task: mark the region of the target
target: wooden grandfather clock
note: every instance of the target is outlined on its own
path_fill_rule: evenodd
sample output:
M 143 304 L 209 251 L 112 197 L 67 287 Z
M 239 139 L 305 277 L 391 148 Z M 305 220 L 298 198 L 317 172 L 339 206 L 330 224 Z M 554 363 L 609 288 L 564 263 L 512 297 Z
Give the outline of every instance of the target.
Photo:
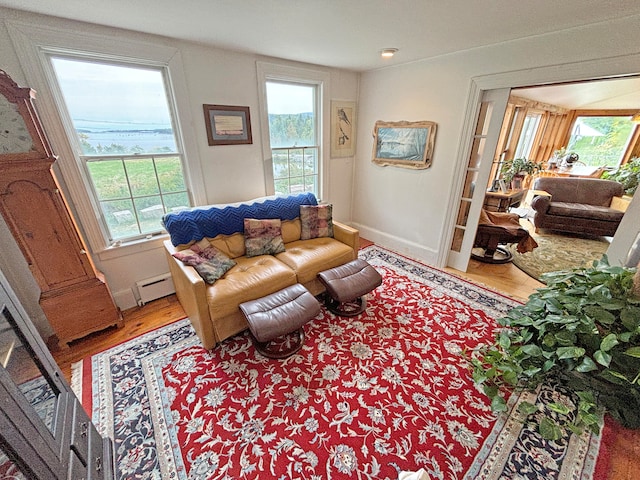
M 0 210 L 41 290 L 40 304 L 54 330 L 59 347 L 66 348 L 68 342 L 112 325 L 122 325 L 122 317 L 100 272 L 95 269 L 57 183 L 51 167 L 56 160 L 33 106 L 35 92 L 29 88 L 21 88 L 4 72 L 0 69 Z

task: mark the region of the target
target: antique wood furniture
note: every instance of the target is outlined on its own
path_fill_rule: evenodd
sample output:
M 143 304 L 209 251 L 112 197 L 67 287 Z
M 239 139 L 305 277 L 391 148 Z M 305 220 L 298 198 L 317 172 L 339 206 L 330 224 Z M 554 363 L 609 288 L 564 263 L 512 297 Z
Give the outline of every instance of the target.
M 0 210 L 41 290 L 40 304 L 54 330 L 60 346 L 64 348 L 68 342 L 115 324 L 120 326 L 122 318 L 100 273 L 94 267 L 68 209 L 51 168 L 56 160 L 36 113 L 33 103 L 34 91 L 29 88 L 21 88 L 4 72 L 0 70 Z
M 525 192 L 525 190 L 510 190 L 505 193 L 487 191 L 485 195 L 484 206 L 485 210 L 493 212 L 508 212 L 510 207 L 517 207 L 522 200 Z
M 0 477 L 36 480 L 112 480 L 114 476 L 113 446 L 110 439 L 101 437 L 67 383 L 33 324 L 20 304 L 4 276 L 0 270 L 0 349 L 3 353 L 0 369 Z

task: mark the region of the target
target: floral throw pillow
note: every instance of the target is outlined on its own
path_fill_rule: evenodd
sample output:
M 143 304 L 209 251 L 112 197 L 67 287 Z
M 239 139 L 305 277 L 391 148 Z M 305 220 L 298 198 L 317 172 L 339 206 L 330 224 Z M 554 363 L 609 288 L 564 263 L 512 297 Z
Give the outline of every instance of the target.
M 213 246 L 208 246 L 204 248 L 200 248 L 196 243 L 190 248 L 174 253 L 173 256 L 189 266 L 193 266 L 200 276 L 209 284 L 213 284 L 237 263 L 228 257 Z
M 313 238 L 324 237 L 333 237 L 332 208 L 330 203 L 325 205 L 300 205 L 301 236 L 301 240 L 305 240 Z
M 281 219 L 250 219 L 244 218 L 244 225 L 245 247 L 247 257 L 262 255 L 277 254 L 285 251 L 284 243 L 281 232 Z

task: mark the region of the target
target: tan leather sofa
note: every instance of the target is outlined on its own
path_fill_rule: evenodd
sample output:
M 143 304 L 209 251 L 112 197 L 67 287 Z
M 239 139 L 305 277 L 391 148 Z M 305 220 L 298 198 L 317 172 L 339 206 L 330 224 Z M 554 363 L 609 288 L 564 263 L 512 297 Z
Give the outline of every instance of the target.
M 246 320 L 239 308 L 240 303 L 257 299 L 300 282 L 314 295 L 324 292 L 324 287 L 316 275 L 321 271 L 344 264 L 357 258 L 359 246 L 359 231 L 334 221 L 334 238 L 328 237 L 300 240 L 301 226 L 299 218 L 282 220 L 282 234 L 286 251 L 275 255 L 263 255 L 247 258 L 245 254 L 244 237 L 242 231 L 205 238 L 214 246 L 238 263 L 212 285 L 207 284 L 194 269 L 171 255 L 177 251 L 187 248 L 200 239 L 194 239 L 188 243 L 175 245 L 171 239 L 164 242 L 165 250 L 177 296 L 205 348 L 210 349 L 223 340 L 248 328 Z M 215 221 L 217 210 L 214 215 L 197 221 Z M 229 213 L 229 207 L 219 212 Z M 271 211 L 270 216 L 261 218 L 275 218 Z

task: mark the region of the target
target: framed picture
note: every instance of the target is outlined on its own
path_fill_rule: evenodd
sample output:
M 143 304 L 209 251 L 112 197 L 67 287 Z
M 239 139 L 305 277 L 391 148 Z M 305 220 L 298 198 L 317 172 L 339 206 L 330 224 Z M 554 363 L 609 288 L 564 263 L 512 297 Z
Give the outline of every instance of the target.
M 356 118 L 356 103 L 348 101 L 331 101 L 331 144 L 330 153 L 331 157 L 342 157 L 353 156 L 355 152 Z
M 436 130 L 436 123 L 428 121 L 412 122 L 387 122 L 377 121 L 374 128 L 373 163 L 384 166 L 389 165 L 415 169 L 425 169 L 431 166 Z
M 252 136 L 249 107 L 237 106 L 215 105 L 209 105 L 205 104 L 203 105 L 208 141 L 209 146 L 218 145 L 252 144 Z

